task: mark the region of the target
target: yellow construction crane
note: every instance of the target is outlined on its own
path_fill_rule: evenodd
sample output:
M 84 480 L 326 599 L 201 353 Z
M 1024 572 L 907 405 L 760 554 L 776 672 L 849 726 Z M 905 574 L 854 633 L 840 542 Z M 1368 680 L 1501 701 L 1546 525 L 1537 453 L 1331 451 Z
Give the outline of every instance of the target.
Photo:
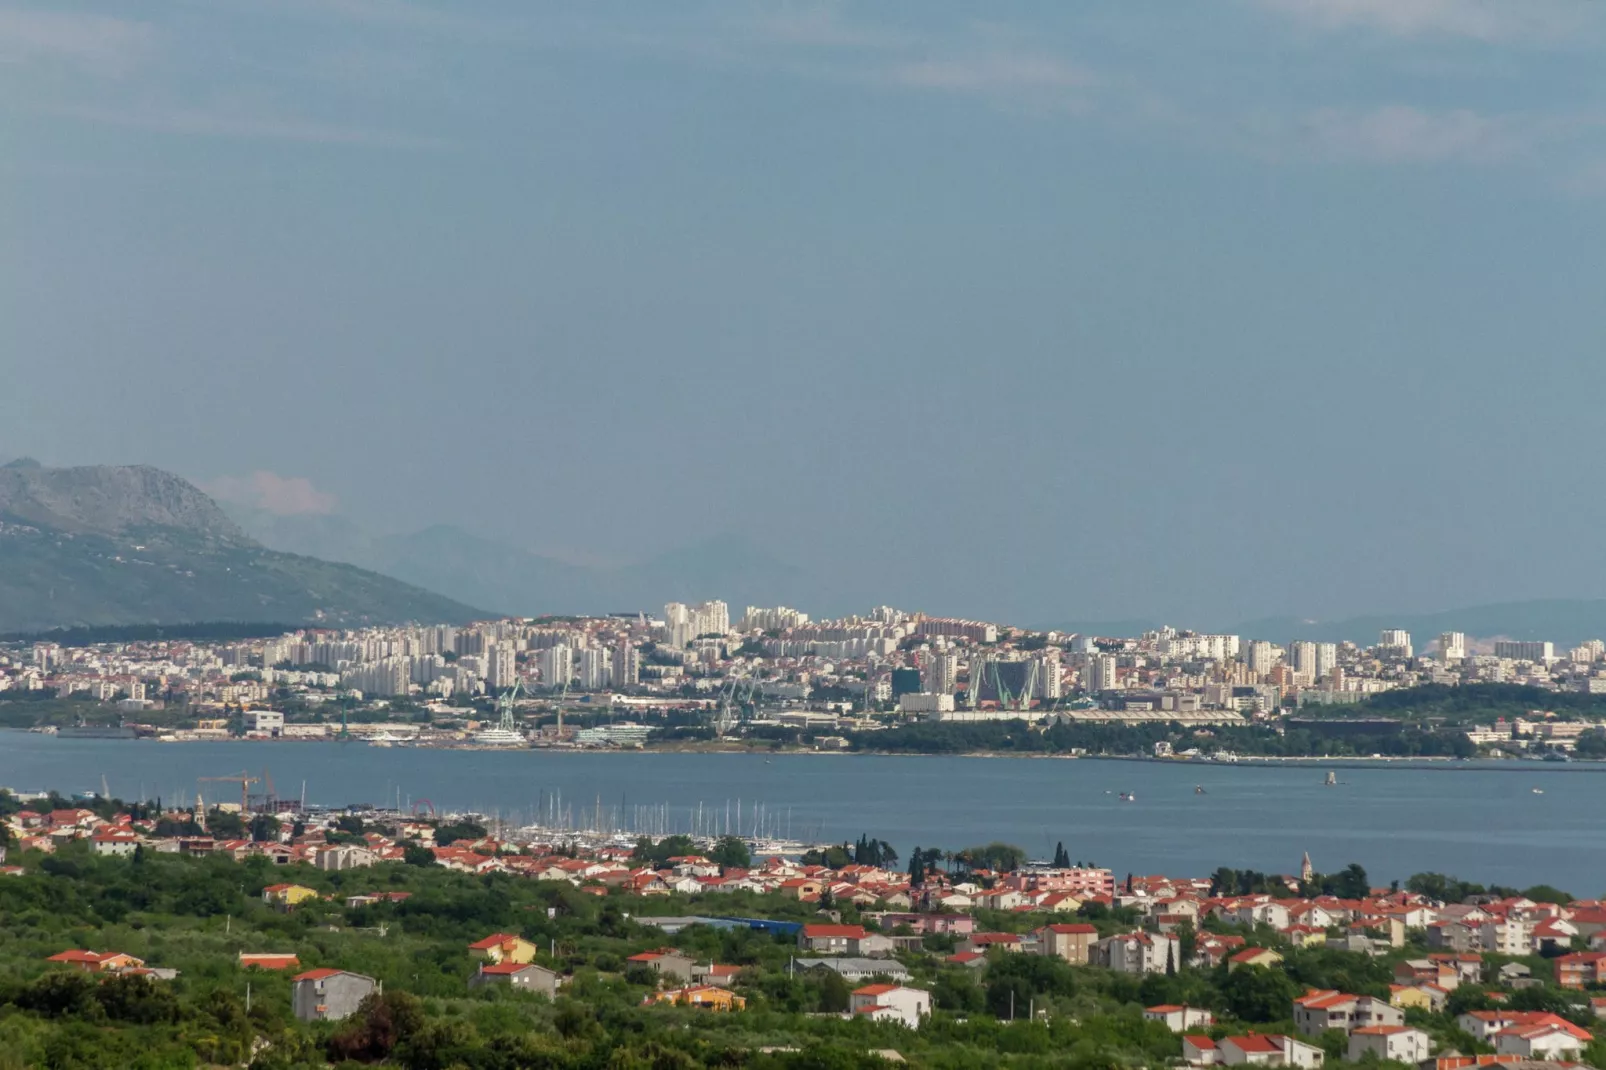
M 239 783 L 241 787 L 241 815 L 249 811 L 249 792 L 250 786 L 259 782 L 260 778 L 250 776 L 246 771 L 238 775 L 210 777 L 201 777 L 197 779 L 202 782 L 224 782 Z

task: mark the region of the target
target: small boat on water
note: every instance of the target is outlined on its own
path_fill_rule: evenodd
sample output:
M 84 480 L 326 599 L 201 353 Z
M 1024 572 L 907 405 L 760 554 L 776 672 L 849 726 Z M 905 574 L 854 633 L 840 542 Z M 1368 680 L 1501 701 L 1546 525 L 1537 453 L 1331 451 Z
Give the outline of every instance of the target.
M 1335 786 L 1339 783 L 1336 778 L 1336 772 L 1330 770 L 1327 774 L 1325 782 L 1325 786 Z
M 1119 796 L 1121 801 L 1130 802 L 1135 801 L 1135 793 L 1121 792 Z
M 1207 794 L 1206 789 L 1204 789 L 1202 785 L 1196 785 L 1195 790 L 1195 795 L 1203 795 Z
M 1540 795 L 1544 794 L 1544 790 L 1536 787 L 1531 790 L 1533 794 Z

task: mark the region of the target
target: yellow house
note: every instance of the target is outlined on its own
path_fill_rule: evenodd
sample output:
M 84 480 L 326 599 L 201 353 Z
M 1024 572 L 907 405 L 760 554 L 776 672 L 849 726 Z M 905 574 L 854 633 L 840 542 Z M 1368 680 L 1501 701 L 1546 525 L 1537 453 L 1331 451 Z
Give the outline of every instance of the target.
M 737 1011 L 745 1008 L 745 999 L 722 987 L 709 985 L 696 985 L 663 991 L 647 997 L 644 1004 L 667 1003 L 716 1011 Z
M 1245 966 L 1256 966 L 1269 968 L 1283 961 L 1282 956 L 1273 950 L 1262 948 L 1251 947 L 1234 954 L 1229 960 L 1229 972 Z
M 1417 1008 L 1431 1013 L 1440 1010 L 1445 1002 L 1447 993 L 1436 985 L 1411 985 L 1391 984 L 1389 1001 L 1392 1006 L 1404 1009 Z
M 537 954 L 537 947 L 532 942 L 514 934 L 498 933 L 469 945 L 469 949 L 475 958 L 494 964 L 503 963 L 530 964 Z
M 315 889 L 295 884 L 278 884 L 265 887 L 262 892 L 262 898 L 265 903 L 287 910 L 308 899 L 316 898 L 317 894 Z

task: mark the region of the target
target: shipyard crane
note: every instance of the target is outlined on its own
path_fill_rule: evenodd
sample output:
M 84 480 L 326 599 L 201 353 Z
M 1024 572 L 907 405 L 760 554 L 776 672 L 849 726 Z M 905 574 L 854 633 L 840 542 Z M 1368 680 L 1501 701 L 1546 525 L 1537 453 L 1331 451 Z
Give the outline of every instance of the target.
M 250 786 L 260 782 L 260 778 L 251 776 L 246 771 L 238 775 L 207 777 L 198 777 L 199 782 L 222 782 L 239 783 L 241 791 L 241 815 L 249 811 L 249 792 Z
M 517 729 L 514 712 L 515 708 L 515 703 L 522 691 L 522 678 L 516 678 L 514 684 L 498 697 L 496 705 L 499 714 L 498 729 L 515 733 Z

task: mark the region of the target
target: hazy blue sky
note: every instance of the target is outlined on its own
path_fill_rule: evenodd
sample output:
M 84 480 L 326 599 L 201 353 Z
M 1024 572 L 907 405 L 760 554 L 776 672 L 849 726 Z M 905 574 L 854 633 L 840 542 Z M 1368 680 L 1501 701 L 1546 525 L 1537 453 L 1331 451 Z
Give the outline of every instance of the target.
M 858 585 L 866 601 L 1017 619 L 1207 618 L 1426 609 L 1540 595 L 1606 596 L 1600 447 L 1606 366 L 1606 5 L 1588 0 L 1237 0 L 949 3 L 228 0 L 85 4 L 0 1 L 0 451 L 57 463 L 150 462 L 291 510 L 337 510 L 383 531 L 441 522 L 579 559 L 620 562 L 726 531 L 751 535 L 785 559 Z

